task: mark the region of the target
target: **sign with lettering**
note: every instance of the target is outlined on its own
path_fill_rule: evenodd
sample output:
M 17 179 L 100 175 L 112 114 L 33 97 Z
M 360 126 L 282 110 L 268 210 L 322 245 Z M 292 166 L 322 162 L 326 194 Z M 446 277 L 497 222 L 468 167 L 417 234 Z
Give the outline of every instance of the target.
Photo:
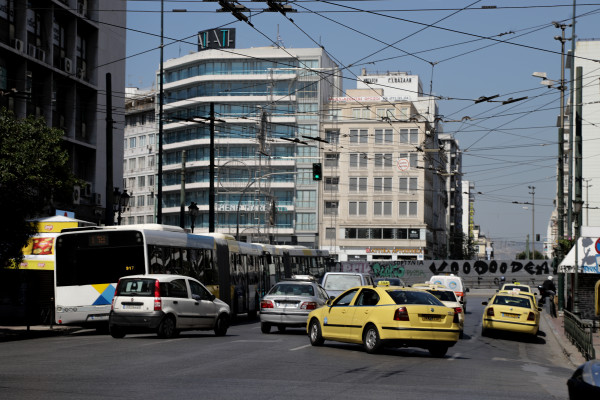
M 235 28 L 216 28 L 211 30 L 203 31 L 198 33 L 198 51 L 209 49 L 231 48 L 235 48 Z

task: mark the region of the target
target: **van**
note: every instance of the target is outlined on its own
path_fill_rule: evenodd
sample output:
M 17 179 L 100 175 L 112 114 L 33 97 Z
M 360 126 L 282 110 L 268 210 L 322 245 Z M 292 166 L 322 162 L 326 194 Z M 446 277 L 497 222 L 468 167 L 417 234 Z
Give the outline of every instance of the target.
M 331 299 L 336 297 L 346 290 L 357 286 L 374 285 L 371 275 L 363 273 L 353 272 L 327 272 L 322 279 L 322 286 L 327 292 Z
M 466 293 L 469 292 L 469 289 L 465 287 L 464 283 L 461 277 L 451 274 L 449 275 L 435 275 L 430 278 L 429 283 L 433 284 L 442 285 L 454 291 L 459 301 L 462 305 L 464 312 L 466 312 L 466 308 L 467 302 Z

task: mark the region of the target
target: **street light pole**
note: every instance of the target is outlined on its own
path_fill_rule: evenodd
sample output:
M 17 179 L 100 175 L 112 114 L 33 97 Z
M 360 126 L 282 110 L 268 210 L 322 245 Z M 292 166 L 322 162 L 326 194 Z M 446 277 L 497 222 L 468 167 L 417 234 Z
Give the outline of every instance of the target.
M 162 225 L 162 204 L 163 186 L 162 188 L 163 158 L 163 92 L 164 58 L 164 11 L 164 0 L 161 0 L 161 17 L 160 40 L 160 60 L 159 83 L 159 119 L 158 142 L 158 174 L 157 202 L 157 223 Z

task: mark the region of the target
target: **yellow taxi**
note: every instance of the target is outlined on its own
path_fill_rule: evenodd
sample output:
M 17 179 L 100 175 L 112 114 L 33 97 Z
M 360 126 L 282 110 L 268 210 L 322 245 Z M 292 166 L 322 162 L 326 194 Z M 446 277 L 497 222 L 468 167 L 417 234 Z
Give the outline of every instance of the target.
M 506 283 L 499 289 L 502 290 L 511 290 L 525 292 L 533 293 L 530 286 L 523 284 L 519 282 L 516 282 L 512 283 Z
M 311 311 L 307 321 L 307 332 L 312 346 L 320 346 L 327 340 L 362 344 L 367 353 L 375 353 L 383 346 L 425 348 L 433 357 L 444 357 L 448 348 L 454 346 L 458 340 L 460 331 L 459 316 L 455 309 L 446 306 L 433 295 L 421 289 L 389 286 L 387 282 L 380 282 L 378 286 L 363 286 L 351 288 L 327 303 L 324 307 Z
M 486 306 L 482 318 L 482 335 L 484 336 L 491 330 L 498 330 L 509 331 L 528 334 L 535 336 L 539 331 L 540 310 L 530 296 L 516 291 L 500 291 L 487 302 L 481 302 Z

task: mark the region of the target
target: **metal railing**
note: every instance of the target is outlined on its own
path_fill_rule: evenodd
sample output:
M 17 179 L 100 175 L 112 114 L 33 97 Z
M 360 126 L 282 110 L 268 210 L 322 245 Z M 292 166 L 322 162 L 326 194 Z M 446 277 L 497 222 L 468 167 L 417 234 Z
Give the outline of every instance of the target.
M 578 349 L 585 358 L 587 360 L 595 359 L 595 351 L 593 343 L 593 324 L 590 322 L 585 322 L 574 314 L 564 309 L 564 327 L 566 336 Z

